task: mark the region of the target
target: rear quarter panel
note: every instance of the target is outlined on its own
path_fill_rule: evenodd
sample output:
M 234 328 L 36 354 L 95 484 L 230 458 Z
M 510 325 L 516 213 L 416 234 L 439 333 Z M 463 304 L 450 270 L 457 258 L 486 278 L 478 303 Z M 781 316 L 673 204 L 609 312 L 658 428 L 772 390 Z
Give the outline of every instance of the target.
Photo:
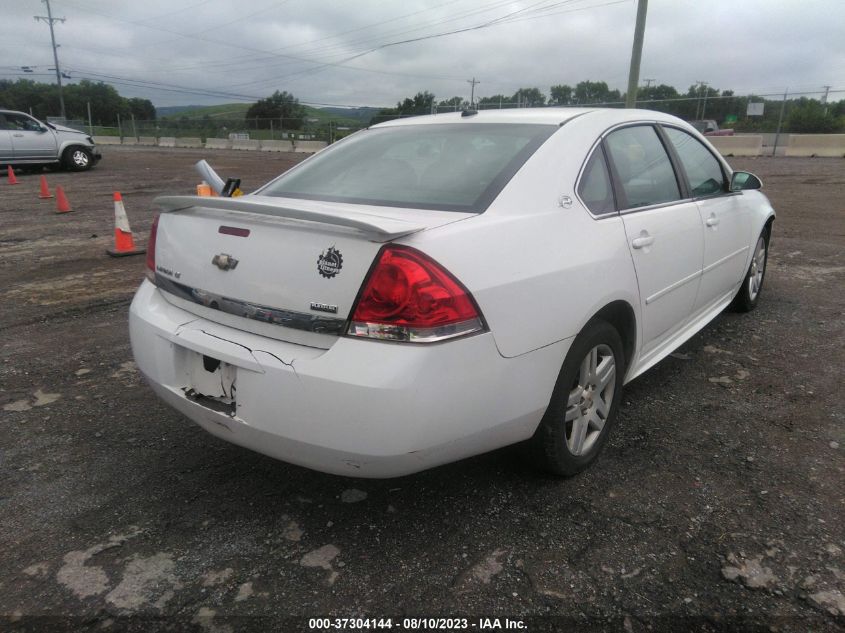
M 575 180 L 597 135 L 593 125 L 575 126 L 576 120 L 566 125 L 549 139 L 520 170 L 486 212 L 472 219 L 409 237 L 403 241 L 428 253 L 453 273 L 474 295 L 503 356 L 514 357 L 576 335 L 596 312 L 613 300 L 625 300 L 638 313 L 637 285 L 622 223 L 619 216 L 596 220 L 582 207 L 575 195 Z M 561 205 L 561 196 L 568 196 L 573 202 L 568 209 Z

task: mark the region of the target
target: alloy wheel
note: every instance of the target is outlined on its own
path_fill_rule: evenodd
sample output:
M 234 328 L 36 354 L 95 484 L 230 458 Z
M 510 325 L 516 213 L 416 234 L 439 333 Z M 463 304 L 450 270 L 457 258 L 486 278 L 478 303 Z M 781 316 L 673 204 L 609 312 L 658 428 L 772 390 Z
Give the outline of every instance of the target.
M 612 350 L 608 345 L 600 344 L 591 349 L 581 362 L 578 376 L 569 394 L 565 416 L 567 447 L 572 455 L 583 455 L 589 452 L 599 438 L 609 416 L 615 388 L 616 363 Z
M 750 268 L 748 283 L 748 294 L 751 301 L 755 300 L 761 289 L 766 263 L 766 244 L 763 236 L 760 236 L 756 245 Z

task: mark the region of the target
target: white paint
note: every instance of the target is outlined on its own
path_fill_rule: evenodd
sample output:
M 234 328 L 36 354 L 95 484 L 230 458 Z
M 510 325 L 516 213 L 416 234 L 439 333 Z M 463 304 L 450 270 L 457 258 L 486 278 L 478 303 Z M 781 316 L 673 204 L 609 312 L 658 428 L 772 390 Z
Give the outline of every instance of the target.
M 295 542 L 298 542 L 302 539 L 303 531 L 295 521 L 291 520 L 288 524 L 283 531 L 282 536 L 287 540 Z
M 232 627 L 228 625 L 219 625 L 213 622 L 216 615 L 216 611 L 207 607 L 201 607 L 193 617 L 191 622 L 198 625 L 208 633 L 233 633 Z
M 484 584 L 489 584 L 495 576 L 502 572 L 504 568 L 499 558 L 505 554 L 507 550 L 497 549 L 488 556 L 481 562 L 477 564 L 472 568 L 471 573 L 472 578 Z
M 173 596 L 176 590 L 182 586 L 175 574 L 175 563 L 170 554 L 161 552 L 149 557 L 136 556 L 126 565 L 121 582 L 105 598 L 108 603 L 121 610 L 133 612 L 151 607 L 159 611 L 163 610 L 167 603 Z
M 309 552 L 302 557 L 300 564 L 305 567 L 320 568 L 330 571 L 332 570 L 331 562 L 339 555 L 340 551 L 335 545 L 329 544 Z
M 44 392 L 39 388 L 33 395 L 34 399 L 33 406 L 38 407 L 49 405 L 61 398 L 63 394 L 55 393 L 48 393 Z
M 202 586 L 206 587 L 210 587 L 222 584 L 231 578 L 234 572 L 233 568 L 227 568 L 217 571 L 210 571 L 202 576 Z
M 252 582 L 248 582 L 241 585 L 235 598 L 235 602 L 241 602 L 246 600 L 254 595 L 254 591 L 253 589 Z
M 304 555 L 300 561 L 300 564 L 305 567 L 316 568 L 321 568 L 329 572 L 326 580 L 329 585 L 332 586 L 339 576 L 339 573 L 333 569 L 331 562 L 339 555 L 340 551 L 335 545 L 328 544 L 310 552 Z
M 109 579 L 104 569 L 98 566 L 86 564 L 92 557 L 108 549 L 120 546 L 128 540 L 140 534 L 140 529 L 133 526 L 127 533 L 111 536 L 106 542 L 97 544 L 83 551 L 72 551 L 63 556 L 64 564 L 58 571 L 56 577 L 58 582 L 71 591 L 77 598 L 82 599 L 105 593 L 109 587 Z
M 21 412 L 31 410 L 32 406 L 29 404 L 29 400 L 22 400 L 14 401 L 3 406 L 3 411 L 16 412 Z
M 341 494 L 341 501 L 344 503 L 356 503 L 365 500 L 367 497 L 367 493 L 363 491 L 356 489 L 345 489 Z
M 44 577 L 48 574 L 49 566 L 47 562 L 42 562 L 31 565 L 21 571 L 26 575 L 36 577 Z

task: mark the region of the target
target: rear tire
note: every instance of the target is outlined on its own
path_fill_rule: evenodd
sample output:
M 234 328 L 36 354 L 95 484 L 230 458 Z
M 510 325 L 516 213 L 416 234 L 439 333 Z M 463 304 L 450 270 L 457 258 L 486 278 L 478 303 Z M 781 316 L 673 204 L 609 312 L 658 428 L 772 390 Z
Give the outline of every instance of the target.
M 62 159 L 62 163 L 65 168 L 71 171 L 86 171 L 92 168 L 94 164 L 93 154 L 87 148 L 79 146 L 75 146 L 65 149 Z
M 756 307 L 762 290 L 767 266 L 768 249 L 770 230 L 766 227 L 759 237 L 747 272 L 737 294 L 730 305 L 731 310 L 738 312 L 749 312 Z
M 622 340 L 616 329 L 605 321 L 595 320 L 586 326 L 574 341 L 564 361 L 547 410 L 531 441 L 532 454 L 541 468 L 560 476 L 572 476 L 586 469 L 599 456 L 615 420 L 622 389 L 625 367 L 625 360 Z

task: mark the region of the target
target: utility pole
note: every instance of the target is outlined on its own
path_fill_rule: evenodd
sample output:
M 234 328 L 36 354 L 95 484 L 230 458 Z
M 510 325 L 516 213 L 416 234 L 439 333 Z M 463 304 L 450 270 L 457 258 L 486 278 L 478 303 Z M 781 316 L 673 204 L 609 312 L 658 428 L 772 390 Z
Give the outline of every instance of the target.
M 702 91 L 701 89 L 706 87 L 708 84 L 708 82 L 698 80 L 694 83 L 698 87 L 697 94 L 696 107 L 696 111 L 695 120 L 703 119 L 703 112 L 701 109 L 701 103 L 702 99 L 701 95 Z M 701 111 L 701 114 L 698 113 Z
M 480 83 L 480 81 L 476 80 L 474 76 L 471 80 L 467 80 L 467 83 L 470 83 L 472 87 L 471 89 L 471 93 L 470 108 L 474 108 L 474 93 L 475 85 Z
M 827 115 L 828 111 L 828 98 L 831 87 L 830 85 L 824 85 L 825 92 L 820 102 L 825 106 L 824 110 L 824 114 Z
M 701 82 L 704 90 L 704 95 L 702 108 L 701 119 L 704 119 L 705 113 L 708 94 L 708 86 L 709 86 L 708 82 Z
M 58 47 L 55 42 L 54 27 L 54 22 L 65 22 L 66 18 L 53 18 L 51 13 L 50 0 L 42 0 L 46 5 L 48 16 L 34 16 L 35 21 L 43 21 L 49 24 L 54 58 L 59 97 L 61 113 L 62 119 L 66 119 L 66 113 L 62 90 L 61 74 L 57 52 Z
M 638 0 L 638 5 L 633 45 L 630 65 L 625 107 L 630 108 L 635 107 L 636 103 L 643 43 L 648 0 Z
M 788 96 L 788 87 L 784 93 L 781 110 L 780 111 L 776 135 L 774 144 L 772 152 L 772 157 L 776 156 L 777 149 L 781 132 L 785 109 Z
M 655 79 L 651 78 L 644 78 L 643 80 L 646 84 L 646 89 L 649 89 L 650 87 L 651 83 L 655 81 Z

